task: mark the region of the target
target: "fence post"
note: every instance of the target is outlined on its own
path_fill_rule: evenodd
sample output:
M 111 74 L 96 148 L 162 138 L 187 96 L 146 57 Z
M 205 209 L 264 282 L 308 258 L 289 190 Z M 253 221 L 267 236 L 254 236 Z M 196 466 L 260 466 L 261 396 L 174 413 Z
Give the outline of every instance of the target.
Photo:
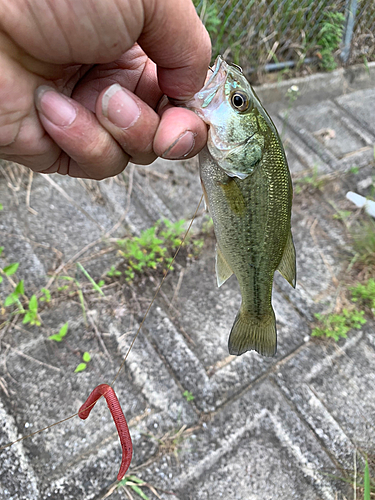
M 350 54 L 351 44 L 354 26 L 356 14 L 357 6 L 357 0 L 346 0 L 346 8 L 345 6 L 346 15 L 344 31 L 343 36 L 343 47 L 340 56 L 341 59 L 344 64 L 347 63 Z

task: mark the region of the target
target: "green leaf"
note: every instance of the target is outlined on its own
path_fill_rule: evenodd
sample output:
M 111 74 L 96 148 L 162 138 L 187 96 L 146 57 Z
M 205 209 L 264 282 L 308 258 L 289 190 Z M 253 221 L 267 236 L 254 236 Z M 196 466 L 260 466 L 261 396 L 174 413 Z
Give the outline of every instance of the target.
M 13 304 L 18 301 L 18 297 L 17 294 L 13 293 L 9 295 L 8 295 L 5 300 L 4 302 L 4 306 L 7 307 Z
M 83 273 L 90 282 L 95 290 L 99 293 L 104 296 L 104 294 L 100 287 L 93 279 L 82 265 L 78 261 L 77 266 Z
M 19 263 L 17 262 L 9 265 L 4 268 L 3 267 L 3 272 L 8 276 L 10 276 L 14 274 L 17 270 L 19 266 Z
M 91 360 L 91 357 L 89 353 L 88 352 L 84 352 L 83 356 L 82 357 L 83 361 L 87 363 Z
M 0 246 L 0 257 L 2 255 L 4 248 L 3 246 Z
M 87 366 L 87 364 L 85 363 L 80 363 L 76 368 L 74 372 L 77 373 L 85 370 Z
M 124 477 L 126 483 L 130 481 L 140 484 L 144 485 L 144 481 L 136 476 L 132 475 L 130 475 L 125 478 Z
M 36 296 L 34 293 L 30 299 L 28 307 L 29 307 L 29 310 L 36 314 L 37 313 L 38 305 L 38 301 Z
M 3 206 L 0 202 L 0 210 L 3 210 Z
M 127 486 L 133 489 L 134 492 L 138 495 L 144 500 L 150 500 L 150 498 L 143 492 L 139 486 L 132 484 L 128 484 Z
M 3 279 L 0 275 L 0 285 L 2 283 Z
M 24 280 L 21 280 L 16 286 L 15 290 L 14 291 L 17 295 L 24 294 Z
M 59 342 L 61 342 L 63 339 L 63 337 L 58 334 L 55 334 L 48 337 L 49 340 L 53 340 Z
M 59 336 L 62 338 L 66 335 L 68 330 L 69 322 L 67 322 L 60 328 L 59 332 Z
M 51 299 L 51 294 L 49 290 L 45 288 L 42 288 L 41 291 L 44 295 L 44 297 L 42 297 L 38 300 L 43 301 L 49 303 Z

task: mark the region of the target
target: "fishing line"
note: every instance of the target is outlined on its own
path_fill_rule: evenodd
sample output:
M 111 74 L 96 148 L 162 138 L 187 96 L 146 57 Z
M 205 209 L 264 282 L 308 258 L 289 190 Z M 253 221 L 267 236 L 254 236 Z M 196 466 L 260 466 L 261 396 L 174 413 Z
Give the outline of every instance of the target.
M 183 245 L 195 219 L 203 199 L 203 193 L 192 218 L 179 246 L 167 268 L 165 273 L 149 305 L 129 347 L 123 360 L 117 372 L 110 385 L 111 388 L 120 374 L 142 327 L 151 308 L 156 299 L 159 292 L 180 250 Z M 65 422 L 79 415 L 80 411 L 72 415 L 27 435 L 25 435 L 12 442 L 0 447 L 0 451 L 1 451 L 19 442 L 43 432 L 57 425 Z M 86 407 L 85 410 L 94 406 L 97 400 Z M 101 399 L 104 395 L 103 393 L 99 399 Z

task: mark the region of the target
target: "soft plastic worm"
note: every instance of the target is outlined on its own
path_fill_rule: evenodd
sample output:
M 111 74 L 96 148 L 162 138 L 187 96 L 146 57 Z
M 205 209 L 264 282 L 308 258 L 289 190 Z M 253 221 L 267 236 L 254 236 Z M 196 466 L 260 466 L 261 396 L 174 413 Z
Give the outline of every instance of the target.
M 121 481 L 129 467 L 132 457 L 132 443 L 127 423 L 119 402 L 117 397 L 112 387 L 106 384 L 101 384 L 95 388 L 81 407 L 79 411 L 79 417 L 82 419 L 86 419 L 97 401 L 103 394 L 116 426 L 122 447 L 122 460 L 117 479 Z

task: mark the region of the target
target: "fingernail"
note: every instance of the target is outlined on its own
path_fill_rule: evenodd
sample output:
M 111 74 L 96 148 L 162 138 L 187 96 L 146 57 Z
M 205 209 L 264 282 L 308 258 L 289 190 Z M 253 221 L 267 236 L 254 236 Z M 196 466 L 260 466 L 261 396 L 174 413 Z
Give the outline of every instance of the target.
M 51 122 L 57 126 L 62 127 L 66 127 L 72 124 L 75 119 L 77 114 L 77 110 L 67 97 L 59 93 L 51 87 L 47 86 L 41 86 L 36 89 L 35 96 L 35 100 L 38 111 L 42 114 Z
M 131 96 L 118 84 L 114 84 L 106 90 L 107 91 L 103 94 L 102 103 L 102 112 L 105 117 L 116 126 L 123 129 L 127 129 L 135 124 L 140 115 L 140 110 L 138 106 Z
M 195 136 L 197 135 L 190 131 L 186 131 L 175 140 L 171 145 L 161 156 L 166 159 L 181 159 L 186 157 L 193 149 L 195 145 Z

